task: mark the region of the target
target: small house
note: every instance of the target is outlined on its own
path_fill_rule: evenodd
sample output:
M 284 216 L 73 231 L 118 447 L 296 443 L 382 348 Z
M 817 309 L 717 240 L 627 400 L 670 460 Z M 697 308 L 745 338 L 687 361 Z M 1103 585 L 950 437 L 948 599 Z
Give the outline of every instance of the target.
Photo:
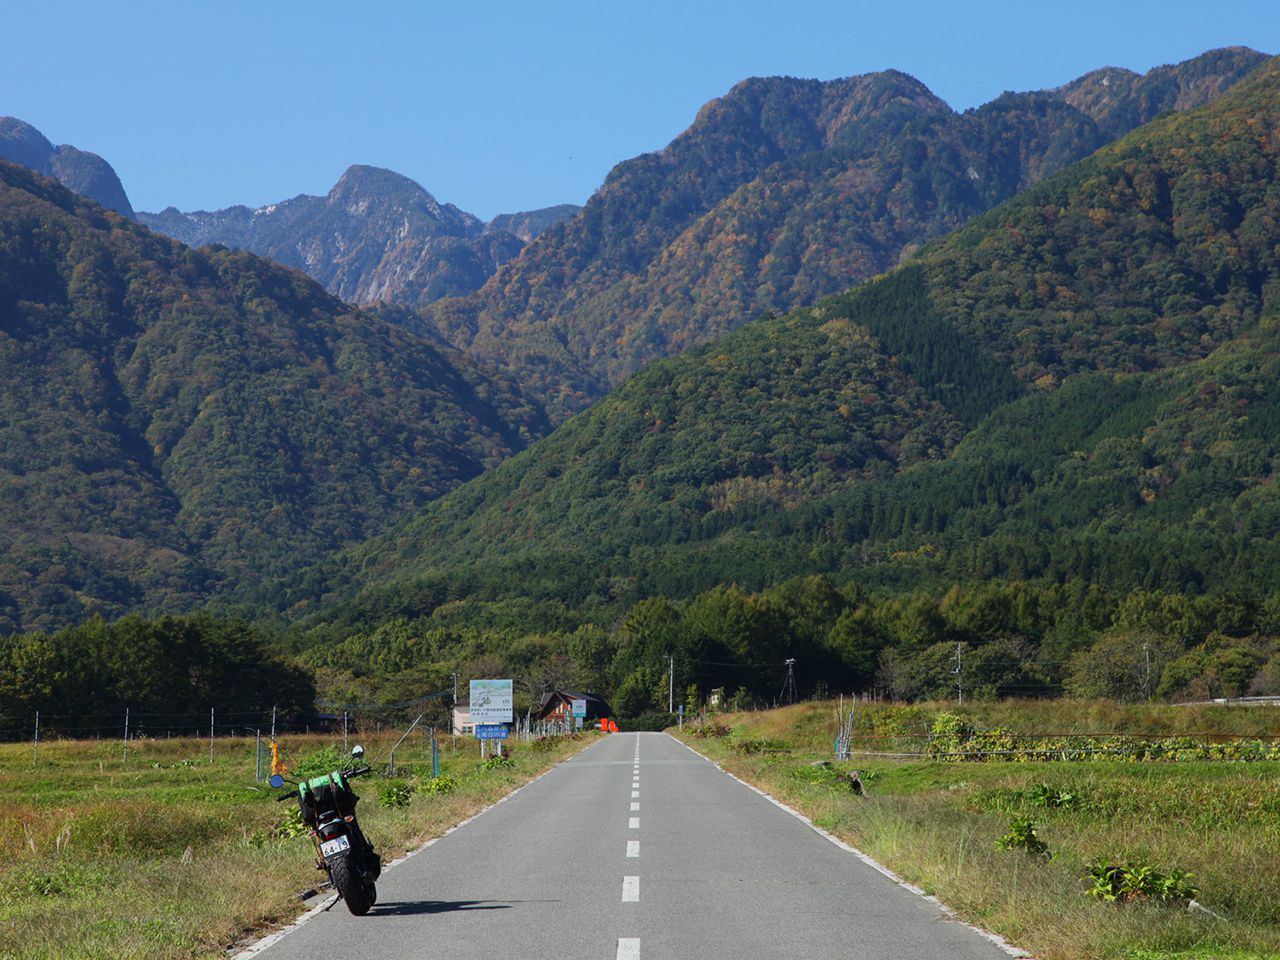
M 473 734 L 473 726 L 471 722 L 469 709 L 470 707 L 469 700 L 462 700 L 455 703 L 452 709 L 451 734 L 457 736 Z
M 585 721 L 589 721 L 613 717 L 613 712 L 609 705 L 598 694 L 559 690 L 555 690 L 543 695 L 539 705 L 532 713 L 533 720 L 552 720 L 573 722 L 572 704 L 575 699 L 585 701 L 586 707 Z

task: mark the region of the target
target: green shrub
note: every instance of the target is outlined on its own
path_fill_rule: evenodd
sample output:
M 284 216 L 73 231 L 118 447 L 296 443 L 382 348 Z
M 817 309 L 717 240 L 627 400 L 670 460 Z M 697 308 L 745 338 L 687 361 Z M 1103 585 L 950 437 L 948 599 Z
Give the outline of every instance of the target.
M 1034 856 L 1048 858 L 1050 854 L 1047 844 L 1038 836 L 1034 822 L 1028 818 L 1015 817 L 1011 822 L 1008 833 L 995 841 L 995 846 L 1001 850 L 1020 850 Z
M 306 834 L 308 829 L 302 818 L 301 809 L 295 805 L 290 807 L 282 818 L 272 830 L 272 836 L 278 839 L 289 839 Z
M 1027 789 L 1026 798 L 1032 805 L 1049 808 L 1070 809 L 1077 807 L 1080 802 L 1080 795 L 1062 788 L 1053 787 L 1043 782 Z
M 418 792 L 427 794 L 442 795 L 453 791 L 458 785 L 457 779 L 447 774 L 442 773 L 438 776 L 419 781 L 417 788 Z
M 1176 869 L 1164 872 L 1152 865 L 1130 862 L 1119 865 L 1098 861 L 1090 866 L 1085 880 L 1090 883 L 1087 894 L 1109 902 L 1124 904 L 1141 901 L 1172 902 L 1188 902 L 1200 892 L 1193 880 L 1194 874 Z
M 513 758 L 508 754 L 491 756 L 485 759 L 481 765 L 484 770 L 488 771 L 508 768 L 514 764 Z
M 973 734 L 973 728 L 957 714 L 945 711 L 938 714 L 931 725 L 928 752 L 932 756 L 959 753 Z
M 403 780 L 391 782 L 381 790 L 379 797 L 379 806 L 392 809 L 402 808 L 409 805 L 414 789 L 411 783 Z

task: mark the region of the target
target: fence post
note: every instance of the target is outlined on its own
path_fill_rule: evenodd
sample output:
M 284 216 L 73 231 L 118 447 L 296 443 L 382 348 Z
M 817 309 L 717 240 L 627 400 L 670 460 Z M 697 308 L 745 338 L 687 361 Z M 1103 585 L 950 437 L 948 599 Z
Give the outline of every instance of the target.
M 127 760 L 129 729 L 129 707 L 126 707 L 126 711 L 123 741 L 123 759 Z
M 256 756 L 255 781 L 260 783 L 262 780 L 262 741 L 260 729 L 256 729 Z
M 214 707 L 211 707 L 210 714 L 210 764 L 214 764 L 214 734 L 215 730 Z
M 343 716 L 343 749 L 344 755 L 348 753 L 348 714 L 344 709 Z
M 441 776 L 440 753 L 436 733 L 436 728 L 432 727 L 430 733 L 430 740 L 432 764 L 432 778 Z
M 40 731 L 40 715 L 38 709 L 35 714 L 34 750 L 33 755 L 33 766 L 38 765 L 38 758 Z

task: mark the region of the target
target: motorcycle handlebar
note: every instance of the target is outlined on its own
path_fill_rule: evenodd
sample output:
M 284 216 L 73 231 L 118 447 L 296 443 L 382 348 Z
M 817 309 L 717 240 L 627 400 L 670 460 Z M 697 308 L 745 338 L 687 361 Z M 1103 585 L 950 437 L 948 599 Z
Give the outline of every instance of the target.
M 343 775 L 349 778 L 359 776 L 365 775 L 373 771 L 369 765 L 364 766 L 343 771 Z M 276 802 L 283 802 L 297 797 L 297 793 L 291 792 L 275 797 Z

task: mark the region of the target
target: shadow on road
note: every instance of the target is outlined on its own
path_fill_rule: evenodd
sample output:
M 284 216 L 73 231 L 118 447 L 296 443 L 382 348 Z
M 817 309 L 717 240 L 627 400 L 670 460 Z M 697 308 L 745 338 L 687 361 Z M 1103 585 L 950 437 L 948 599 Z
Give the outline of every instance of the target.
M 508 909 L 515 903 L 541 903 L 558 902 L 551 900 L 523 901 L 477 901 L 473 900 L 455 901 L 428 901 L 381 902 L 370 909 L 370 915 L 411 915 L 436 914 L 463 911 Z

